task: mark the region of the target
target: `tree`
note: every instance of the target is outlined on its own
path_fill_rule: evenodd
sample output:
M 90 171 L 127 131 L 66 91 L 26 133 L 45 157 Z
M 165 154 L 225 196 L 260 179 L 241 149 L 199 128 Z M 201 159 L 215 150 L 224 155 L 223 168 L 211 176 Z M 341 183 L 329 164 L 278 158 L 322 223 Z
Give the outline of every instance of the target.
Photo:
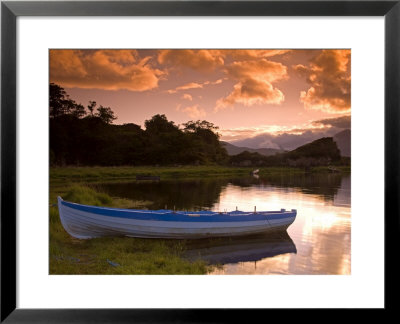
M 205 120 L 202 121 L 198 120 L 196 122 L 192 121 L 183 124 L 184 128 L 183 130 L 190 139 L 190 146 L 193 153 L 195 151 L 196 161 L 206 164 L 210 162 L 222 163 L 226 161 L 228 157 L 226 150 L 221 145 L 219 141 L 219 134 L 215 131 L 219 128 L 212 123 Z
M 150 120 L 145 121 L 146 150 L 145 148 L 146 158 L 153 163 L 162 164 L 175 163 L 179 162 L 180 153 L 184 150 L 182 148 L 183 142 L 183 132 L 175 125 L 173 121 L 168 121 L 167 116 L 158 114 L 153 116 Z
M 197 120 L 196 122 L 192 121 L 188 121 L 188 122 L 183 124 L 184 128 L 184 131 L 189 132 L 197 132 L 201 130 L 208 130 L 214 132 L 219 129 L 219 127 L 214 125 L 214 124 L 204 120 L 203 121 Z
M 163 114 L 162 115 L 158 114 L 153 116 L 150 120 L 146 120 L 145 123 L 146 132 L 150 134 L 156 134 L 174 132 L 178 131 L 179 129 L 174 123 L 173 121 L 168 121 L 167 117 Z
M 91 116 L 95 115 L 93 113 L 94 109 L 97 104 L 96 101 L 89 101 L 88 109 L 90 113 Z
M 117 119 L 110 107 L 103 107 L 101 104 L 97 110 L 98 112 L 95 117 L 99 117 L 103 122 L 107 124 L 111 124 L 113 121 Z
M 50 117 L 55 118 L 59 117 L 63 115 L 70 114 L 78 118 L 80 118 L 86 115 L 85 108 L 81 104 L 77 104 L 74 100 L 70 99 L 69 96 L 63 88 L 58 85 L 54 83 L 50 83 L 49 92 L 50 97 L 49 99 Z
M 67 94 L 66 94 L 65 90 L 56 84 L 52 83 L 50 83 L 49 94 L 50 96 L 49 101 L 50 113 L 50 117 L 56 118 L 57 117 L 65 113 L 65 104 L 68 98 Z
M 86 115 L 86 112 L 84 106 L 80 104 L 74 104 L 70 109 L 70 114 L 78 118 L 81 118 Z

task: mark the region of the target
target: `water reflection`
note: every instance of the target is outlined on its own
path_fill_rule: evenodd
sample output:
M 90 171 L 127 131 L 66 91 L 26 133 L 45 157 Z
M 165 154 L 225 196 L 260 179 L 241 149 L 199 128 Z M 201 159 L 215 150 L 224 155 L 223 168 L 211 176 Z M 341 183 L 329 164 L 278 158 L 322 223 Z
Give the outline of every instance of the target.
M 102 189 L 114 196 L 122 197 L 130 199 L 135 199 L 152 201 L 154 203 L 148 207 L 154 209 L 164 208 L 166 204 L 171 207 L 175 205 L 177 209 L 185 210 L 212 209 L 220 199 L 222 193 L 231 187 L 245 188 L 261 190 L 263 193 L 280 191 L 282 193 L 297 191 L 307 194 L 315 194 L 320 198 L 327 201 L 332 201 L 341 187 L 343 177 L 338 174 L 320 174 L 315 175 L 275 175 L 256 178 L 252 176 L 237 178 L 206 178 L 191 180 L 165 180 L 158 182 L 148 182 L 138 181 L 126 183 L 120 183 L 102 184 Z M 346 183 L 350 183 L 350 176 Z M 341 196 L 345 197 L 347 192 Z
M 351 179 L 350 175 L 332 174 L 321 174 L 319 175 L 282 175 L 256 178 L 252 176 L 241 178 L 206 179 L 194 180 L 177 180 L 143 183 L 105 184 L 101 187 L 113 196 L 134 199 L 149 200 L 154 203 L 149 208 L 155 209 L 174 206 L 178 209 L 194 210 L 207 209 L 216 211 L 233 210 L 237 207 L 241 210 L 253 210 L 256 205 L 258 210 L 274 210 L 295 208 L 298 212 L 296 220 L 280 238 L 260 237 L 191 242 L 187 256 L 191 258 L 200 256 L 210 262 L 224 264 L 222 268 L 217 268 L 213 274 L 351 274 Z
M 103 184 L 102 189 L 114 196 L 137 200 L 144 200 L 153 202 L 148 209 L 162 209 L 167 205 L 169 209 L 174 207 L 179 210 L 190 210 L 209 209 L 217 202 L 223 188 L 229 183 L 229 179 L 223 179 L 215 180 L 211 179 L 205 180 L 200 179 L 196 180 L 186 180 L 182 181 L 176 180 L 172 180 L 156 182 L 137 182 L 125 183 Z
M 287 253 L 297 253 L 296 247 L 286 231 L 281 232 L 275 232 L 267 234 L 242 237 L 224 238 L 218 238 L 203 240 L 193 240 L 187 242 L 187 251 L 185 256 L 191 260 L 202 259 L 214 264 L 222 264 L 244 262 L 255 262 L 267 258 Z

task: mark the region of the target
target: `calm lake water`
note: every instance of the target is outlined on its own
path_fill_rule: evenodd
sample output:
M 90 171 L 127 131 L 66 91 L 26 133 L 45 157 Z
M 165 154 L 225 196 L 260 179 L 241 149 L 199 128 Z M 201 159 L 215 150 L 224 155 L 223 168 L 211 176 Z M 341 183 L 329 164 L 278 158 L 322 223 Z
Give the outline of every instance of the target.
M 284 175 L 256 178 L 251 176 L 239 178 L 219 178 L 191 180 L 172 180 L 156 182 L 137 181 L 130 183 L 106 184 L 101 185 L 102 189 L 114 196 L 133 199 L 148 200 L 153 202 L 149 209 L 175 208 L 179 210 L 197 210 L 230 211 L 237 208 L 243 211 L 261 210 L 297 209 L 297 216 L 295 221 L 286 232 L 237 238 L 227 238 L 186 241 L 188 249 L 186 257 L 190 259 L 202 258 L 213 264 L 223 264 L 213 274 L 351 274 L 351 175 L 332 174 L 299 175 Z

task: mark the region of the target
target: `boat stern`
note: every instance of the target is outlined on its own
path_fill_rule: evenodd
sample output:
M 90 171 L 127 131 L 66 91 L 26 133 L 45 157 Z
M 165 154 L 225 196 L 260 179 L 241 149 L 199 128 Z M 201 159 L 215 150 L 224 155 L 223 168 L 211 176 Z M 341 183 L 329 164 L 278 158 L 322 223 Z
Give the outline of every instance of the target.
M 294 223 L 295 220 L 297 215 L 297 209 L 291 209 L 290 214 L 291 212 L 292 217 L 292 221 L 290 222 L 288 226 L 289 226 Z

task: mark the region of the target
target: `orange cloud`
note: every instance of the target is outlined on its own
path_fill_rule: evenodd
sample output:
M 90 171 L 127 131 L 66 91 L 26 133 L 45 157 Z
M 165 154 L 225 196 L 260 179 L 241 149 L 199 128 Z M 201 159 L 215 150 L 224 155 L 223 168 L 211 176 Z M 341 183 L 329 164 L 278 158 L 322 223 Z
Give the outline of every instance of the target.
M 272 83 L 288 78 L 287 67 L 280 63 L 270 61 L 266 59 L 261 59 L 256 61 L 247 61 L 235 62 L 226 68 L 226 72 L 230 78 L 239 81 L 238 83 L 234 85 L 234 90 L 228 96 L 218 100 L 215 109 L 216 111 L 238 103 L 248 106 L 256 104 L 281 104 L 284 100 L 284 95 L 280 90 L 274 87 Z
M 203 88 L 203 84 L 198 83 L 194 82 L 190 82 L 190 83 L 180 86 L 174 89 L 167 90 L 168 93 L 171 94 L 177 93 L 178 91 L 183 90 L 196 89 Z
M 202 84 L 206 85 L 209 84 L 214 85 L 221 84 L 224 80 L 228 79 L 226 78 L 222 79 L 219 79 L 215 81 L 207 81 Z
M 189 83 L 178 87 L 174 90 L 180 91 L 178 90 L 186 90 L 190 89 L 203 88 L 203 84 L 198 83 L 194 82 Z
M 228 55 L 235 59 L 243 60 L 257 58 L 265 58 L 285 54 L 291 51 L 292 50 L 272 49 L 268 50 L 262 49 L 236 49 L 234 50 L 220 50 L 221 55 L 224 57 Z
M 178 105 L 176 109 L 185 113 L 188 114 L 189 117 L 193 119 L 197 119 L 202 118 L 206 116 L 206 113 L 204 109 L 200 108 L 198 104 L 196 105 L 190 106 L 184 107 L 186 108 L 181 108 L 181 105 Z
M 306 91 L 301 91 L 300 96 L 300 101 L 304 104 L 304 108 L 321 110 L 330 113 L 346 113 L 351 111 L 351 77 L 350 73 L 351 57 L 351 50 L 323 50 L 319 55 L 314 58 L 308 66 L 300 65 L 292 66 L 301 76 L 306 77 L 307 82 L 312 86 Z
M 145 91 L 158 87 L 158 81 L 166 73 L 152 67 L 149 62 L 150 58 L 148 57 L 140 59 L 136 50 L 50 50 L 50 81 L 66 87 L 93 88 L 108 90 L 118 90 L 123 89 L 133 91 Z
M 182 95 L 181 99 L 185 99 L 191 101 L 193 100 L 192 96 L 189 94 L 183 94 L 183 97 Z
M 222 83 L 224 81 L 221 79 L 219 79 L 215 81 L 206 81 L 202 83 L 192 82 L 186 84 L 178 87 L 174 89 L 167 90 L 168 94 L 172 94 L 176 93 L 181 90 L 200 89 L 204 87 L 204 85 L 214 85 Z
M 159 50 L 158 61 L 161 64 L 165 64 L 175 66 L 181 66 L 188 67 L 195 70 L 202 72 L 210 72 L 214 71 L 217 67 L 221 66 L 225 63 L 223 59 L 217 50 L 198 50 L 185 49 L 181 50 Z
M 270 83 L 266 82 L 259 81 L 254 79 L 250 79 L 239 83 L 234 86 L 234 90 L 227 97 L 219 99 L 216 106 L 216 110 L 232 105 L 236 103 L 240 103 L 246 106 L 251 106 L 257 104 L 275 104 L 283 102 L 284 98 L 283 94 L 280 90 L 273 87 Z
M 160 50 L 158 56 L 158 62 L 161 64 L 165 64 L 173 66 L 183 66 L 202 72 L 211 72 L 224 65 L 225 59 L 229 57 L 235 59 L 243 60 L 265 58 L 284 54 L 292 50 L 273 49 L 269 50 L 261 49 L 237 49 L 233 50 L 229 49 L 224 50 L 208 49 L 197 50 L 187 49 L 183 49 L 181 50 Z
M 280 80 L 287 78 L 287 68 L 283 64 L 267 60 L 268 59 L 262 59 L 255 61 L 247 61 L 235 62 L 231 65 L 227 67 L 227 71 L 228 75 L 235 79 L 242 81 L 249 79 L 256 79 L 261 81 L 272 82 Z

